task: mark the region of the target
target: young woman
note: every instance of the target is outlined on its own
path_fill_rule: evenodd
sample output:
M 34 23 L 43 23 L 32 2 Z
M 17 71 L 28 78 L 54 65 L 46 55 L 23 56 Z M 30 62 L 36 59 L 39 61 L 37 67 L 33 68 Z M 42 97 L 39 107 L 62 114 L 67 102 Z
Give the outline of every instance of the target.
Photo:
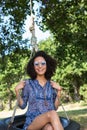
M 63 130 L 63 128 L 57 113 L 56 112 L 57 107 L 58 109 L 60 95 L 61 89 L 61 88 L 56 82 L 52 81 L 51 82 L 51 77 L 52 77 L 56 69 L 57 64 L 56 63 L 55 59 L 48 55 L 43 51 L 38 51 L 32 59 L 28 62 L 27 69 L 27 73 L 30 77 L 30 79 L 24 81 L 20 81 L 18 85 L 17 85 L 15 89 L 17 99 L 19 96 L 19 92 L 22 88 L 22 97 L 20 96 L 19 100 L 18 100 L 20 108 L 24 109 L 27 105 L 28 102 L 28 109 L 26 115 L 26 120 L 24 126 L 24 130 Z

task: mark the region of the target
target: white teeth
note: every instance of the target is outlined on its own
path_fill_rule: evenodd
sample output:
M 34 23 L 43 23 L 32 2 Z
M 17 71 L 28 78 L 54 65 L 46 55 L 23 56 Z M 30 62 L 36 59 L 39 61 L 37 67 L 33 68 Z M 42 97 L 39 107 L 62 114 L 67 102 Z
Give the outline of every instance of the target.
M 44 71 L 42 70 L 37 70 L 40 71 Z
M 38 71 L 42 71 L 40 70 L 38 69 Z

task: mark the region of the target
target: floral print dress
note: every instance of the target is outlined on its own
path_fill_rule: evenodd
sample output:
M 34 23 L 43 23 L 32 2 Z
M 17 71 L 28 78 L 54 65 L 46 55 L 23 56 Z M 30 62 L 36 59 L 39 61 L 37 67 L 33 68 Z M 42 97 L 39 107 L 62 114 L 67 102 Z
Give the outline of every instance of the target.
M 56 110 L 55 106 L 54 105 L 55 100 L 56 96 L 56 92 L 54 88 L 51 86 L 50 81 L 47 81 L 44 87 L 43 87 L 39 84 L 38 80 L 35 80 L 29 79 L 27 80 L 26 81 L 25 86 L 23 90 L 22 91 L 22 97 L 24 102 L 22 106 L 18 106 L 22 109 L 24 109 L 28 104 L 28 109 L 26 115 L 26 120 L 24 126 L 24 130 L 26 130 L 26 129 L 31 123 L 34 119 L 36 117 L 39 115 L 52 110 Z

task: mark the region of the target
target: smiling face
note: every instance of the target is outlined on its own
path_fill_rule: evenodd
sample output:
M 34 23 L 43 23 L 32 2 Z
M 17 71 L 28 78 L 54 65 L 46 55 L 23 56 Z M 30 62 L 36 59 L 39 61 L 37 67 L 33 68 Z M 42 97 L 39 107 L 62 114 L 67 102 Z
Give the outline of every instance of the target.
M 43 57 L 39 56 L 35 58 L 34 61 L 34 68 L 37 74 L 37 75 L 42 76 L 44 76 L 45 73 L 47 68 L 45 59 Z

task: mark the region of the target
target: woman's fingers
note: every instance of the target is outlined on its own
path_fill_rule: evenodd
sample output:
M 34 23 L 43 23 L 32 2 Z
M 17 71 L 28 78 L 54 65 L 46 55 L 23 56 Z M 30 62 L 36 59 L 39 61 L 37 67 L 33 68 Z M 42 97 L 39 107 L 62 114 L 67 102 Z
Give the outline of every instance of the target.
M 58 90 L 59 91 L 63 90 L 62 89 L 62 87 L 57 83 L 53 81 L 51 81 L 51 83 L 52 87 Z
M 25 84 L 25 81 L 23 80 L 21 80 L 18 84 L 15 89 L 17 91 L 24 88 Z

